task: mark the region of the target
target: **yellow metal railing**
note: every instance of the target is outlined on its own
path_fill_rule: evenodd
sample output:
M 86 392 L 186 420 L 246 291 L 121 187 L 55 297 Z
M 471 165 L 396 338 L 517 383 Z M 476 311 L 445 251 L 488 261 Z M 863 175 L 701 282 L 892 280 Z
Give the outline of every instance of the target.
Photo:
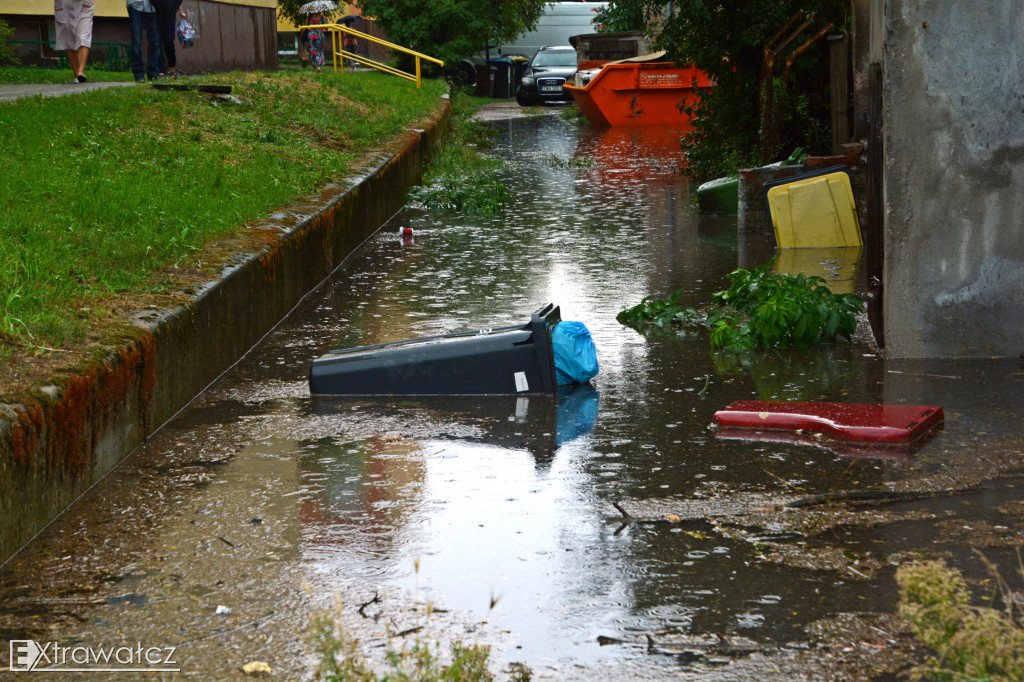
M 356 61 L 360 64 L 415 82 L 418 88 L 421 87 L 421 59 L 429 61 L 443 67 L 443 61 L 350 28 L 342 24 L 333 23 L 329 24 L 307 25 L 297 27 L 301 29 L 329 31 L 331 38 L 334 71 L 344 73 L 344 62 L 345 58 Z M 406 72 L 386 64 L 343 50 L 342 34 L 347 34 L 357 38 L 362 38 L 388 48 L 394 51 L 411 55 L 415 57 L 415 75 Z

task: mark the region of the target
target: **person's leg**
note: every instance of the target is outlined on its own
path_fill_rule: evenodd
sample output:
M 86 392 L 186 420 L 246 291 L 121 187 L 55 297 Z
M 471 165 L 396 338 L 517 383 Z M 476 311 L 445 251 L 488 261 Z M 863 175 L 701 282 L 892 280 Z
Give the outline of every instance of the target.
M 78 72 L 76 60 L 78 54 L 75 50 L 76 42 L 74 23 L 77 19 L 76 11 L 77 7 L 74 3 L 61 0 L 54 0 L 54 17 L 56 36 L 56 50 L 65 52 L 67 57 L 69 66 L 75 76 Z
M 77 57 L 79 69 L 78 74 L 82 74 L 86 67 L 88 60 L 90 49 L 88 46 L 80 46 L 77 51 Z
M 146 74 L 151 79 L 157 78 L 159 74 L 159 64 L 162 48 L 159 33 L 157 29 L 156 18 L 156 12 L 145 13 L 146 30 L 148 45 L 146 68 Z
M 67 49 L 66 53 L 69 65 L 73 73 L 73 75 L 77 76 L 77 74 L 81 73 L 78 63 L 78 51 L 71 49 Z
M 80 83 L 87 82 L 84 73 L 87 65 L 92 38 L 94 7 L 92 0 L 84 0 L 80 7 L 75 25 L 77 67 L 76 72 L 76 80 Z
M 144 13 L 137 10 L 128 6 L 130 42 L 131 46 L 130 55 L 130 63 L 133 74 L 136 81 L 144 80 L 145 74 L 145 69 L 142 56 L 142 37 Z
M 173 10 L 157 12 L 157 20 L 158 30 L 163 52 L 162 52 L 164 67 L 162 70 L 169 76 L 175 73 L 176 69 L 175 35 L 176 31 L 176 10 Z

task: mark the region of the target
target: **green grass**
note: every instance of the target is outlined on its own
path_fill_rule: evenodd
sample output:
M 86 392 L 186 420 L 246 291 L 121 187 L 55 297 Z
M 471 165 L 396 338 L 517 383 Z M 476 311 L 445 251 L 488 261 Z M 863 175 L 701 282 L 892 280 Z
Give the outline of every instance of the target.
M 410 197 L 429 207 L 467 213 L 499 213 L 510 200 L 506 186 L 498 178 L 506 163 L 487 154 L 492 143 L 493 131 L 486 124 L 469 119 L 481 102 L 480 98 L 471 98 L 461 93 L 456 93 L 453 98 L 454 105 L 450 138 L 437 150 L 423 178 L 424 184 L 413 189 Z
M 231 104 L 193 92 L 161 91 L 145 86 L 105 89 L 62 98 L 31 98 L 0 105 L 0 144 L 5 156 L 0 186 L 0 345 L 57 347 L 81 341 L 87 329 L 118 296 L 156 289 L 154 274 L 173 265 L 195 267 L 194 254 L 209 241 L 243 231 L 246 224 L 347 173 L 360 158 L 402 133 L 413 121 L 437 109 L 445 84 L 427 80 L 419 91 L 412 83 L 379 73 L 307 74 L 228 73 L 190 81 L 231 85 L 243 105 Z M 1 70 L 0 79 L 15 79 L 10 69 Z
M 70 83 L 72 76 L 70 68 L 13 67 L 3 65 L 0 69 L 0 84 L 39 84 Z M 129 72 L 110 71 L 103 69 L 87 66 L 85 73 L 89 81 L 98 82 L 125 81 L 133 81 L 133 75 Z

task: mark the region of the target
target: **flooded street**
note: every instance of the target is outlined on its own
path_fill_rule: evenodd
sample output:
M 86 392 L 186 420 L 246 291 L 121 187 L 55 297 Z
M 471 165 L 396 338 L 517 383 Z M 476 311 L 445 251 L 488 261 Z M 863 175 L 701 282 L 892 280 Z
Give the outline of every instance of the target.
M 0 570 L 0 632 L 7 639 L 176 646 L 180 674 L 200 679 L 233 679 L 245 662 L 266 661 L 280 679 L 310 678 L 318 661 L 307 636 L 314 615 L 330 609 L 370 659 L 417 641 L 491 644 L 496 669 L 523 662 L 539 679 L 883 679 L 905 667 L 915 648 L 896 620 L 896 565 L 916 558 L 943 557 L 975 578 L 986 577 L 975 547 L 1011 573 L 1024 536 L 1021 402 L 1024 397 L 1024 360 L 886 361 L 862 341 L 808 350 L 711 354 L 706 332 L 661 330 L 639 333 L 614 319 L 624 307 L 683 288 L 683 305 L 706 305 L 732 269 L 765 263 L 775 247 L 770 236 L 737 236 L 735 217 L 697 216 L 693 185 L 679 178 L 680 152 L 671 133 L 584 128 L 547 116 L 492 123 L 512 202 L 501 216 L 470 216 L 408 208 L 374 236 L 253 351 Z M 526 323 L 533 311 L 550 302 L 589 327 L 599 351 L 600 373 L 589 385 L 552 397 L 310 399 L 306 377 L 309 361 L 330 349 Z M 945 408 L 946 429 L 914 451 L 853 452 L 810 442 L 732 440 L 708 428 L 716 409 L 742 399 L 923 404 Z M 776 505 L 815 494 L 868 489 L 971 492 L 864 507 L 837 504 L 781 511 Z

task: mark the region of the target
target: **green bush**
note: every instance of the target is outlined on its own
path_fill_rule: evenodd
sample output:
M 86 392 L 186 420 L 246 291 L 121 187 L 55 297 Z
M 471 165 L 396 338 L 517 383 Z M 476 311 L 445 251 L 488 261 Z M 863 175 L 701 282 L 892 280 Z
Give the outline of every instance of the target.
M 5 65 L 16 65 L 21 62 L 15 55 L 15 47 L 9 42 L 14 34 L 14 28 L 2 20 L 0 20 L 0 66 Z

